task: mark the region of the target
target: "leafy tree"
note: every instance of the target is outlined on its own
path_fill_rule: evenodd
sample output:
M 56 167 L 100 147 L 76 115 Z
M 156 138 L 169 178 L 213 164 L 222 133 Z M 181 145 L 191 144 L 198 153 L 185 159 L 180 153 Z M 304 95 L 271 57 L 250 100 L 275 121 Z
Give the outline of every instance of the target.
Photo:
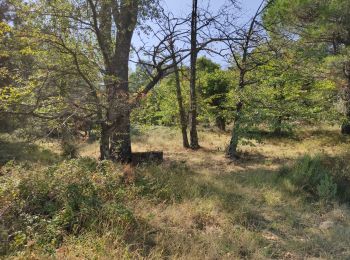
M 19 38 L 28 40 L 26 51 L 30 52 L 35 48 L 37 61 L 35 75 L 32 79 L 32 87 L 26 96 L 26 102 L 30 103 L 26 113 L 32 115 L 54 120 L 59 119 L 63 122 L 82 120 L 87 120 L 99 124 L 101 131 L 101 142 L 100 149 L 101 159 L 115 159 L 127 162 L 131 160 L 130 123 L 130 115 L 131 111 L 143 97 L 158 83 L 170 66 L 165 66 L 170 57 L 165 57 L 160 61 L 161 65 L 155 63 L 152 69 L 149 82 L 133 96 L 134 91 L 129 90 L 129 57 L 131 49 L 131 40 L 137 26 L 150 17 L 156 17 L 159 6 L 156 0 L 137 1 L 139 0 L 95 1 L 80 2 L 65 0 L 63 1 L 38 1 L 34 3 L 18 2 L 14 3 L 24 24 L 18 31 Z
M 274 53 L 269 53 L 268 62 L 257 69 L 253 76 L 260 79 L 257 84 L 248 86 L 246 95 L 248 104 L 247 108 L 249 117 L 254 118 L 255 125 L 262 124 L 269 126 L 274 133 L 278 135 L 291 130 L 300 122 L 308 123 L 327 118 L 333 115 L 334 109 L 332 109 L 335 90 L 334 84 L 329 80 L 321 77 L 322 73 L 321 66 L 314 59 L 306 58 L 303 53 L 289 44 L 288 49 L 283 48 Z M 305 70 L 305 66 L 311 69 Z
M 217 127 L 221 130 L 225 131 L 227 115 L 227 96 L 230 89 L 231 81 L 229 72 L 221 70 L 219 65 L 204 57 L 200 57 L 197 64 L 199 75 L 199 80 L 201 89 L 201 93 L 208 108 L 210 115 L 215 118 L 215 122 Z
M 337 73 L 338 77 L 335 81 L 338 87 L 340 95 L 339 95 L 343 108 L 344 120 L 342 124 L 342 132 L 345 134 L 350 134 L 350 68 L 350 56 L 348 55 L 350 46 L 350 2 L 346 0 L 323 1 L 321 0 L 299 0 L 295 1 L 277 0 L 269 9 L 265 16 L 266 23 L 276 32 L 287 37 L 297 40 L 304 43 L 304 48 L 310 50 L 314 50 L 313 55 L 319 55 L 325 53 L 329 56 L 334 56 L 333 64 L 341 70 Z M 320 48 L 325 51 L 319 53 Z

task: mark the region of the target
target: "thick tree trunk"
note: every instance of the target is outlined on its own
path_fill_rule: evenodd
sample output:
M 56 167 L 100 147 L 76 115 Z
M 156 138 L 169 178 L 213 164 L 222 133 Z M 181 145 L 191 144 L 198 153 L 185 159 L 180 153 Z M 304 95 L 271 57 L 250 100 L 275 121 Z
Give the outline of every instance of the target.
M 224 117 L 221 116 L 217 116 L 219 117 L 216 117 L 216 126 L 217 126 L 219 130 L 224 131 L 226 130 L 226 121 Z
M 118 123 L 111 138 L 110 153 L 112 158 L 118 161 L 125 163 L 130 163 L 132 159 L 131 141 L 130 134 L 130 113 L 131 112 L 127 111 L 124 113 L 118 118 L 116 122 Z
M 193 149 L 200 149 L 198 138 L 197 127 L 197 109 L 196 86 L 196 74 L 197 52 L 197 9 L 198 5 L 197 0 L 193 0 L 192 5 L 191 32 L 191 68 L 190 91 L 190 147 Z
M 113 77 L 114 84 L 109 88 L 108 93 L 109 102 L 108 103 L 109 108 L 107 114 L 108 121 L 111 123 L 110 148 L 109 152 L 112 159 L 127 163 L 132 160 L 132 156 L 130 130 L 130 118 L 131 110 L 129 96 L 129 77 L 129 58 L 133 33 L 137 22 L 138 5 L 139 5 L 138 1 L 128 1 L 120 7 L 119 20 L 117 23 L 117 35 L 115 53 L 112 59 L 111 68 L 113 72 L 114 79 Z
M 100 146 L 100 160 L 109 160 L 110 158 L 109 148 L 110 144 L 110 135 L 106 126 L 102 125 L 101 128 Z

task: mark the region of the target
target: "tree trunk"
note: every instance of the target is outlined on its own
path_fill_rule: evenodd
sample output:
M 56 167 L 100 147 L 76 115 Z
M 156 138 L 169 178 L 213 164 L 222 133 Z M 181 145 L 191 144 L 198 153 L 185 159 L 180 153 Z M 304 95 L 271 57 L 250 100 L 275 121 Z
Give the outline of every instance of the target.
M 193 0 L 192 5 L 191 31 L 191 66 L 190 89 L 190 147 L 193 149 L 198 149 L 200 148 L 198 140 L 197 125 L 197 110 L 196 87 L 196 74 L 197 52 L 197 9 L 198 5 L 197 0 Z
M 108 107 L 107 118 L 109 123 L 111 123 L 110 147 L 109 152 L 112 159 L 127 163 L 132 160 L 132 156 L 130 130 L 130 118 L 131 110 L 129 96 L 129 86 L 128 82 L 129 64 L 129 58 L 133 33 L 137 22 L 138 6 L 139 5 L 138 1 L 128 1 L 120 7 L 119 20 L 117 24 L 117 35 L 115 53 L 112 59 L 111 71 L 113 72 L 113 83 L 108 90 Z
M 276 122 L 274 128 L 273 134 L 276 136 L 281 136 L 282 134 L 282 118 L 283 117 L 279 116 L 276 118 Z
M 235 115 L 233 128 L 230 143 L 228 148 L 227 155 L 232 159 L 239 159 L 239 155 L 237 150 L 239 139 L 240 132 L 241 116 L 243 105 L 243 103 L 242 102 L 238 102 L 236 106 L 236 115 Z
M 109 160 L 110 158 L 109 148 L 110 144 L 110 136 L 106 127 L 107 126 L 102 125 L 101 128 L 100 146 L 100 160 Z
M 180 78 L 178 68 L 177 64 L 175 67 L 176 91 L 178 104 L 178 105 L 180 120 L 182 135 L 183 142 L 183 146 L 184 148 L 188 148 L 190 147 L 187 134 L 187 122 L 185 110 L 183 104 L 183 99 L 181 89 Z
M 111 138 L 110 153 L 112 158 L 123 163 L 130 163 L 132 159 L 131 141 L 130 132 L 130 113 L 131 112 L 127 111 L 121 115 L 117 120 L 118 125 L 117 125 Z
M 221 116 L 217 116 L 219 117 L 216 117 L 216 126 L 217 126 L 219 130 L 224 131 L 226 130 L 226 121 L 224 117 Z
M 345 65 L 344 69 L 344 73 L 347 79 L 347 84 L 343 90 L 343 98 L 345 109 L 345 120 L 342 125 L 341 128 L 341 133 L 345 135 L 350 135 L 350 62 L 349 62 Z
M 183 100 L 181 88 L 180 77 L 179 70 L 176 58 L 175 52 L 175 48 L 173 40 L 171 38 L 170 43 L 170 45 L 172 58 L 173 64 L 174 62 L 175 76 L 176 91 L 178 106 L 179 112 L 179 116 L 181 128 L 183 142 L 183 146 L 184 148 L 188 148 L 190 147 L 187 134 L 187 123 L 185 110 L 183 104 Z

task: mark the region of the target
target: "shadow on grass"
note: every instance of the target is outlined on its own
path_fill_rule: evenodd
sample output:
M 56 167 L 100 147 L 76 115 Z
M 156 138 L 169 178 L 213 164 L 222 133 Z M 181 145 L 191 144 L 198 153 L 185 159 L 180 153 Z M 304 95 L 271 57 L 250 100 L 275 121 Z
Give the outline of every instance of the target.
M 47 149 L 44 149 L 39 146 L 35 144 L 31 144 L 26 142 L 14 141 L 8 141 L 0 139 L 0 165 L 4 165 L 9 161 L 14 160 L 19 162 L 23 162 L 27 161 L 32 162 L 39 162 L 45 164 L 51 164 L 55 162 L 59 161 L 59 155 Z
M 308 130 L 302 131 L 299 135 L 302 140 L 310 138 L 315 138 L 317 137 L 320 141 L 322 146 L 323 145 L 337 145 L 350 142 L 350 137 L 345 135 L 341 134 L 340 130 L 324 129 L 311 129 L 313 130 Z

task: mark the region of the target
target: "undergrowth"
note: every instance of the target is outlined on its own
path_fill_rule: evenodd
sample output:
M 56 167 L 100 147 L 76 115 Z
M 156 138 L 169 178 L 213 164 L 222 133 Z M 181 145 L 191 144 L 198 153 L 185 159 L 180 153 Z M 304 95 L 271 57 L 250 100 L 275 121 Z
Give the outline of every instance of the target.
M 120 169 L 110 162 L 104 161 L 100 162 L 87 158 L 81 158 L 59 163 L 49 167 L 41 167 L 37 165 L 19 164 L 9 162 L 1 168 L 0 185 L 1 225 L 1 242 L 0 251 L 1 255 L 10 254 L 24 249 L 30 245 L 34 245 L 52 253 L 62 242 L 65 236 L 71 234 L 78 235 L 91 230 L 100 233 L 106 232 L 111 229 L 121 235 L 133 226 L 135 221 L 131 210 L 125 206 L 125 201 L 129 199 L 125 188 L 122 182 L 122 175 Z

